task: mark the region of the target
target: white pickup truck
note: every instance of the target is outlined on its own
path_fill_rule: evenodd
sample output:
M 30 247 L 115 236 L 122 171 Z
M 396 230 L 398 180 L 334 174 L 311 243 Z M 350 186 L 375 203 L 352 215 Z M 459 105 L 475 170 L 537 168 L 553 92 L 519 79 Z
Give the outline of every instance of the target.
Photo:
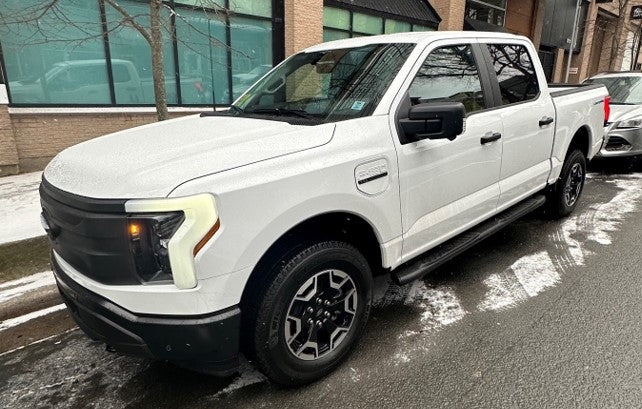
M 88 141 L 63 151 L 46 168 L 41 185 L 42 221 L 52 243 L 52 265 L 62 296 L 78 325 L 92 338 L 105 342 L 111 350 L 171 361 L 183 366 L 215 374 L 234 372 L 242 353 L 274 382 L 292 386 L 320 379 L 344 360 L 366 327 L 372 300 L 373 275 L 388 274 L 401 285 L 420 278 L 512 221 L 548 202 L 549 213 L 561 217 L 574 210 L 584 186 L 586 163 L 601 149 L 608 91 L 601 84 L 555 90 L 548 87 L 534 47 L 528 39 L 512 35 L 464 32 L 398 34 L 341 40 L 314 46 L 289 58 L 260 79 L 226 111 L 206 113 L 148 125 Z

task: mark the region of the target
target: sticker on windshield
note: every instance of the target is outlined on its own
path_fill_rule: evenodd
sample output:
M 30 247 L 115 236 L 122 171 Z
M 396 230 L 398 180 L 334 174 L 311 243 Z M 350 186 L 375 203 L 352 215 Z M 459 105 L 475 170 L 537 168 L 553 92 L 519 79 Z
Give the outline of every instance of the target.
M 352 105 L 351 109 L 359 111 L 363 109 L 366 103 L 365 101 L 355 101 Z

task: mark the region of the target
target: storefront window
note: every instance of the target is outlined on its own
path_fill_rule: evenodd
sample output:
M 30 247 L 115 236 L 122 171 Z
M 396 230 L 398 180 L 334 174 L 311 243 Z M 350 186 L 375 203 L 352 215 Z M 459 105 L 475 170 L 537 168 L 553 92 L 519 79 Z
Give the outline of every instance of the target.
M 99 12 L 95 3 L 92 8 L 85 0 L 60 0 L 56 9 L 63 13 L 68 20 L 76 23 L 65 24 L 53 15 L 45 13 L 32 24 L 6 24 L 0 27 L 0 37 L 2 44 L 7 79 L 13 103 L 26 104 L 105 104 L 110 102 L 107 66 L 105 60 L 105 51 L 101 36 L 102 31 Z M 42 2 L 35 0 L 3 0 L 0 9 L 0 13 L 20 21 L 31 19 L 43 6 Z M 49 41 L 55 37 L 64 41 Z
M 130 72 L 131 80 L 126 83 L 115 83 L 114 87 L 117 104 L 151 104 L 155 101 L 152 68 L 151 54 L 149 44 L 138 31 L 129 25 L 123 20 L 123 16 L 111 7 L 106 6 L 106 15 L 110 32 L 109 39 L 113 67 L 120 66 Z M 172 42 L 170 30 L 166 29 L 162 33 L 164 38 L 163 57 L 166 90 L 168 103 L 177 104 L 177 94 Z M 137 20 L 145 27 L 149 27 L 149 6 L 130 0 L 122 0 L 118 3 L 126 9 L 129 14 L 138 16 Z M 162 16 L 162 27 L 171 27 L 169 14 L 166 10 Z
M 401 21 L 390 19 L 386 19 L 385 24 L 385 33 L 387 34 L 391 33 L 406 32 L 412 31 L 412 25 L 409 23 Z
M 323 23 L 324 27 L 345 30 L 350 30 L 350 11 L 347 10 L 329 7 L 324 7 L 323 12 Z
M 382 18 L 360 13 L 353 13 L 353 31 L 364 34 L 370 34 L 374 35 L 378 34 L 382 34 L 383 24 L 383 20 Z
M 225 21 L 206 18 L 200 11 L 183 11 L 176 21 L 178 61 L 179 65 L 181 98 L 183 104 L 226 104 L 230 103 L 228 81 L 228 61 L 225 43 L 226 34 Z
M 233 90 L 232 101 L 239 96 L 251 85 L 268 72 L 272 67 L 272 26 L 271 22 L 246 18 L 234 17 L 230 19 L 231 31 L 232 66 L 232 90 Z
M 324 42 L 337 40 L 350 38 L 350 36 L 349 32 L 342 31 L 325 28 L 323 32 L 323 40 Z
M 271 0 L 230 0 L 229 4 L 230 10 L 234 13 L 251 15 L 265 17 L 271 17 L 272 13 L 271 4 Z
M 482 21 L 494 25 L 503 26 L 506 12 L 506 0 L 467 0 L 466 7 L 466 16 L 472 19 Z
M 385 18 L 338 8 L 328 7 L 324 7 L 323 14 L 323 36 L 324 42 L 328 41 L 372 35 L 416 31 L 433 31 L 437 28 L 429 26 L 416 24 L 402 20 Z
M 416 32 L 427 31 L 436 31 L 434 27 L 432 27 L 421 25 L 413 25 L 412 30 L 412 31 Z
M 104 0 L 58 0 L 51 9 L 45 10 L 45 3 L 35 0 L 1 0 L 0 5 L 0 48 L 4 49 L 5 72 L 12 104 L 83 105 L 153 105 L 155 101 L 150 46 L 141 34 Z M 163 61 L 168 104 L 194 105 L 227 104 L 273 66 L 272 0 L 175 0 L 176 13 L 172 16 L 168 7 L 162 9 Z M 143 27 L 149 27 L 149 2 L 140 0 L 119 0 L 119 5 L 126 9 Z M 227 4 L 233 12 L 231 16 L 216 9 Z M 106 61 L 107 48 L 111 56 L 110 65 Z M 102 26 L 102 17 L 106 21 L 107 32 Z M 29 24 L 17 23 L 32 18 Z M 101 17 L 101 4 L 106 14 Z

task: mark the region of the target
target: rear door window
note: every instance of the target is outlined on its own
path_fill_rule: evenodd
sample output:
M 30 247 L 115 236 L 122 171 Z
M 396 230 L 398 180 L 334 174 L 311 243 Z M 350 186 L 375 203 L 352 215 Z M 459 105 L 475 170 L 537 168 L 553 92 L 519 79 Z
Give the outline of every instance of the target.
M 494 69 L 499 85 L 503 105 L 523 102 L 536 99 L 539 94 L 540 89 L 533 61 L 526 47 L 522 45 L 510 44 L 489 44 L 488 47 Z

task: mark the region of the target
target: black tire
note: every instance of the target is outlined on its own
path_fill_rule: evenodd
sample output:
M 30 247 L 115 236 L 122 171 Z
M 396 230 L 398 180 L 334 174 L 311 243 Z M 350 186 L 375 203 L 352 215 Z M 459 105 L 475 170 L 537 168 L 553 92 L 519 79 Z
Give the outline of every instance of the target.
M 587 168 L 586 159 L 582 151 L 577 149 L 570 152 L 567 156 L 558 179 L 556 183 L 548 193 L 547 198 L 547 209 L 550 216 L 554 218 L 561 218 L 567 216 L 572 213 L 577 206 L 582 193 L 585 181 Z
M 244 331 L 246 354 L 271 381 L 286 386 L 295 386 L 310 383 L 328 374 L 346 358 L 364 331 L 370 313 L 373 281 L 368 262 L 358 250 L 347 243 L 335 241 L 326 241 L 306 246 L 277 263 L 268 274 L 268 279 L 254 300 L 249 300 L 245 312 L 249 315 Z M 305 339 L 301 344 L 308 345 L 313 331 L 317 339 L 316 348 L 304 348 L 296 340 Z M 341 290 L 332 288 L 322 291 L 322 281 L 337 285 L 339 281 L 345 283 Z M 293 320 L 295 307 L 304 312 L 297 326 Z M 354 307 L 354 312 L 333 312 L 331 317 L 326 316 L 334 309 L 346 309 L 348 304 Z M 290 336 L 291 343 L 286 342 L 286 332 L 292 332 L 293 325 L 298 329 L 297 336 Z M 304 294 L 313 300 L 301 300 L 301 291 L 305 287 L 311 289 Z M 328 347 L 322 355 L 321 338 L 328 339 Z M 339 319 L 342 324 L 335 327 L 329 326 Z M 311 317 L 317 319 L 313 325 L 309 325 Z M 338 329 L 330 333 L 326 327 Z M 343 292 L 353 294 L 342 297 Z M 312 288 L 304 286 L 314 283 Z M 314 313 L 308 310 L 314 307 Z M 300 356 L 294 355 L 299 350 Z M 316 302 L 323 297 L 320 304 Z M 293 349 L 296 343 L 297 351 Z

